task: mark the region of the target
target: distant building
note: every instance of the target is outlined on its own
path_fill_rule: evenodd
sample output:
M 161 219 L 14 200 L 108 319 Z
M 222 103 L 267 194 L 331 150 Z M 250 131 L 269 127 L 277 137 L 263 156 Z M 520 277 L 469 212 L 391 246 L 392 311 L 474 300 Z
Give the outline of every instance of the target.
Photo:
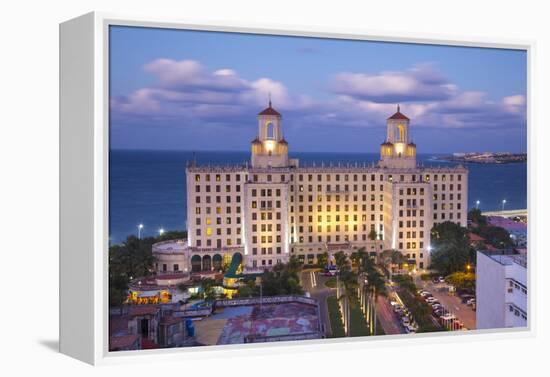
M 410 120 L 399 110 L 387 119 L 385 141 L 380 145 L 380 162 L 371 164 L 324 165 L 300 166 L 299 161 L 288 157 L 289 145 L 283 136 L 282 115 L 270 104 L 258 114 L 258 134 L 251 144 L 251 161 L 243 165 L 201 166 L 192 161 L 187 167 L 187 223 L 188 237 L 186 245 L 177 242 L 156 245 L 153 250 L 158 259 L 157 269 L 159 273 L 215 271 L 223 265 L 228 265 L 237 254 L 244 267 L 244 273 L 268 269 L 294 255 L 307 264 L 316 263 L 318 256 L 325 252 L 331 253 L 341 250 L 348 253 L 359 248 L 364 248 L 373 256 L 383 250 L 392 248 L 401 251 L 409 263 L 427 269 L 430 259 L 430 230 L 434 224 L 449 221 L 466 226 L 468 171 L 463 167 L 428 168 L 416 165 L 416 144 L 410 138 L 409 126 Z M 375 241 L 369 238 L 370 233 L 377 235 Z
M 477 251 L 476 278 L 476 329 L 487 329 L 517 327 L 524 327 L 528 326 L 527 319 L 527 255 L 505 250 L 495 251 Z

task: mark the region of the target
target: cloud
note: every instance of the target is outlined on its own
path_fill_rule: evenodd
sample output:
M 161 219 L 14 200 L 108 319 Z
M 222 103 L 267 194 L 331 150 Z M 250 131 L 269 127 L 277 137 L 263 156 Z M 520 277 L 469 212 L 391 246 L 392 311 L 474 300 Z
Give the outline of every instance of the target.
M 169 59 L 157 59 L 144 66 L 145 71 L 154 75 L 159 79 L 159 86 L 169 89 L 202 90 L 206 90 L 227 91 L 232 92 L 242 90 L 247 88 L 248 83 L 244 80 L 238 77 L 234 71 L 230 69 L 220 69 L 211 73 L 205 70 L 203 66 L 198 62 L 193 60 L 187 60 L 177 61 Z
M 410 102 L 415 101 L 444 100 L 453 96 L 456 91 L 456 87 L 447 81 L 447 79 L 430 64 L 421 64 L 413 67 L 405 71 L 387 71 L 376 74 L 343 72 L 336 75 L 333 79 L 331 87 L 333 92 L 338 94 L 351 96 L 360 99 L 380 103 Z
M 268 77 L 261 77 L 250 80 L 241 77 L 238 72 L 228 67 L 219 67 L 211 71 L 196 60 L 156 59 L 144 66 L 144 71 L 152 75 L 155 79 L 152 85 L 137 90 L 125 96 L 112 97 L 111 102 L 111 118 L 116 124 L 137 125 L 148 127 L 200 127 L 218 130 L 223 129 L 248 128 L 255 123 L 255 115 L 266 106 L 270 94 L 275 108 L 282 113 L 285 120 L 285 130 L 307 128 L 316 130 L 331 129 L 384 127 L 386 118 L 395 112 L 397 103 L 401 103 L 401 111 L 411 118 L 413 133 L 415 128 L 460 129 L 491 128 L 512 128 L 525 127 L 526 96 L 516 94 L 493 100 L 484 91 L 462 91 L 432 64 L 420 64 L 401 71 L 388 71 L 376 73 L 342 72 L 335 74 L 329 81 L 329 93 L 323 93 L 322 100 L 305 95 L 291 92 L 284 83 Z M 250 137 L 256 131 L 252 127 Z
M 169 124 L 170 122 L 180 124 L 225 124 L 229 126 L 245 125 L 260 110 L 267 105 L 269 95 L 279 109 L 289 111 L 307 107 L 312 101 L 306 96 L 292 96 L 284 84 L 266 77 L 251 81 L 242 78 L 232 69 L 224 67 L 210 72 L 199 61 L 187 60 L 156 59 L 144 66 L 144 71 L 154 76 L 156 80 L 152 86 L 139 89 L 126 96 L 112 97 L 111 102 L 112 118 L 117 121 L 127 123 L 143 123 L 149 121 L 153 124 Z
M 508 112 L 516 114 L 525 114 L 526 108 L 526 97 L 523 95 L 514 95 L 508 96 L 503 98 L 502 103 L 504 107 Z

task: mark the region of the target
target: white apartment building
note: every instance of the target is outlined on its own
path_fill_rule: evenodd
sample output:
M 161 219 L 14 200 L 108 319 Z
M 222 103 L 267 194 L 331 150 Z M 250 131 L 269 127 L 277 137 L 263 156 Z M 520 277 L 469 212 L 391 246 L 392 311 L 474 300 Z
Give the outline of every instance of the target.
M 503 250 L 490 252 L 484 251 L 477 251 L 476 282 L 476 329 L 488 329 L 514 327 L 527 327 L 527 254 L 512 254 Z
M 319 254 L 341 251 L 349 252 L 364 247 L 373 256 L 383 250 L 391 248 L 398 249 L 413 263 L 420 268 L 427 268 L 430 260 L 430 230 L 436 222 L 452 221 L 467 226 L 468 172 L 463 166 L 442 168 L 418 166 L 416 160 L 416 146 L 409 137 L 410 120 L 398 110 L 387 121 L 386 137 L 380 148 L 380 162 L 371 164 L 300 166 L 299 160 L 289 158 L 289 144 L 283 137 L 282 115 L 272 107 L 270 102 L 268 107 L 258 114 L 258 134 L 251 144 L 251 160 L 244 165 L 200 166 L 191 161 L 186 168 L 187 184 L 187 223 L 188 237 L 186 246 L 173 245 L 182 258 L 177 267 L 180 271 L 189 269 L 195 271 L 213 269 L 212 261 L 229 260 L 236 252 L 242 255 L 245 272 L 268 268 L 295 255 L 307 264 L 315 263 Z M 376 235 L 375 241 L 368 238 L 372 230 Z M 172 267 L 168 264 L 163 271 L 172 272 Z

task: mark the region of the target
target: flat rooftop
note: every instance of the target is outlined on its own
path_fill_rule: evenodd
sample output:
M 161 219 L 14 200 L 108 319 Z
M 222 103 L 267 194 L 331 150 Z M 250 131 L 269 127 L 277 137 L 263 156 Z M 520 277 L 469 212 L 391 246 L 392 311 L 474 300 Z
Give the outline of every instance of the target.
M 484 254 L 493 260 L 503 265 L 508 265 L 517 264 L 527 269 L 527 253 L 518 253 L 512 250 L 495 250 L 493 251 L 480 251 Z
M 197 332 L 197 340 L 203 339 L 205 344 L 245 344 L 245 338 L 249 336 L 269 337 L 274 336 L 288 336 L 306 334 L 318 332 L 320 324 L 316 306 L 295 302 L 285 303 L 257 305 L 251 305 L 221 308 L 216 310 L 216 314 L 195 323 Z

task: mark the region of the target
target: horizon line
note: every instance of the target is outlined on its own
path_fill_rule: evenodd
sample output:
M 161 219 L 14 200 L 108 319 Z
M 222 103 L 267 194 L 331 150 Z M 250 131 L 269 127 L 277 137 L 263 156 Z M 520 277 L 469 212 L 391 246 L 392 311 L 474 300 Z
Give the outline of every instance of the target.
M 191 153 L 208 152 L 218 152 L 223 153 L 227 152 L 234 153 L 250 153 L 250 150 L 221 150 L 199 149 L 195 150 L 181 149 L 160 149 L 138 148 L 115 148 L 109 147 L 109 152 L 114 151 L 129 151 L 152 152 L 187 152 Z M 461 153 L 501 153 L 522 154 L 526 154 L 529 152 L 519 151 L 490 151 L 486 150 L 484 151 L 476 151 L 442 152 L 427 152 L 417 153 L 417 155 L 436 154 L 434 155 Z M 350 151 L 349 151 L 294 151 L 289 153 L 289 157 L 291 157 L 292 153 L 314 153 L 337 154 L 379 154 L 379 152 Z

